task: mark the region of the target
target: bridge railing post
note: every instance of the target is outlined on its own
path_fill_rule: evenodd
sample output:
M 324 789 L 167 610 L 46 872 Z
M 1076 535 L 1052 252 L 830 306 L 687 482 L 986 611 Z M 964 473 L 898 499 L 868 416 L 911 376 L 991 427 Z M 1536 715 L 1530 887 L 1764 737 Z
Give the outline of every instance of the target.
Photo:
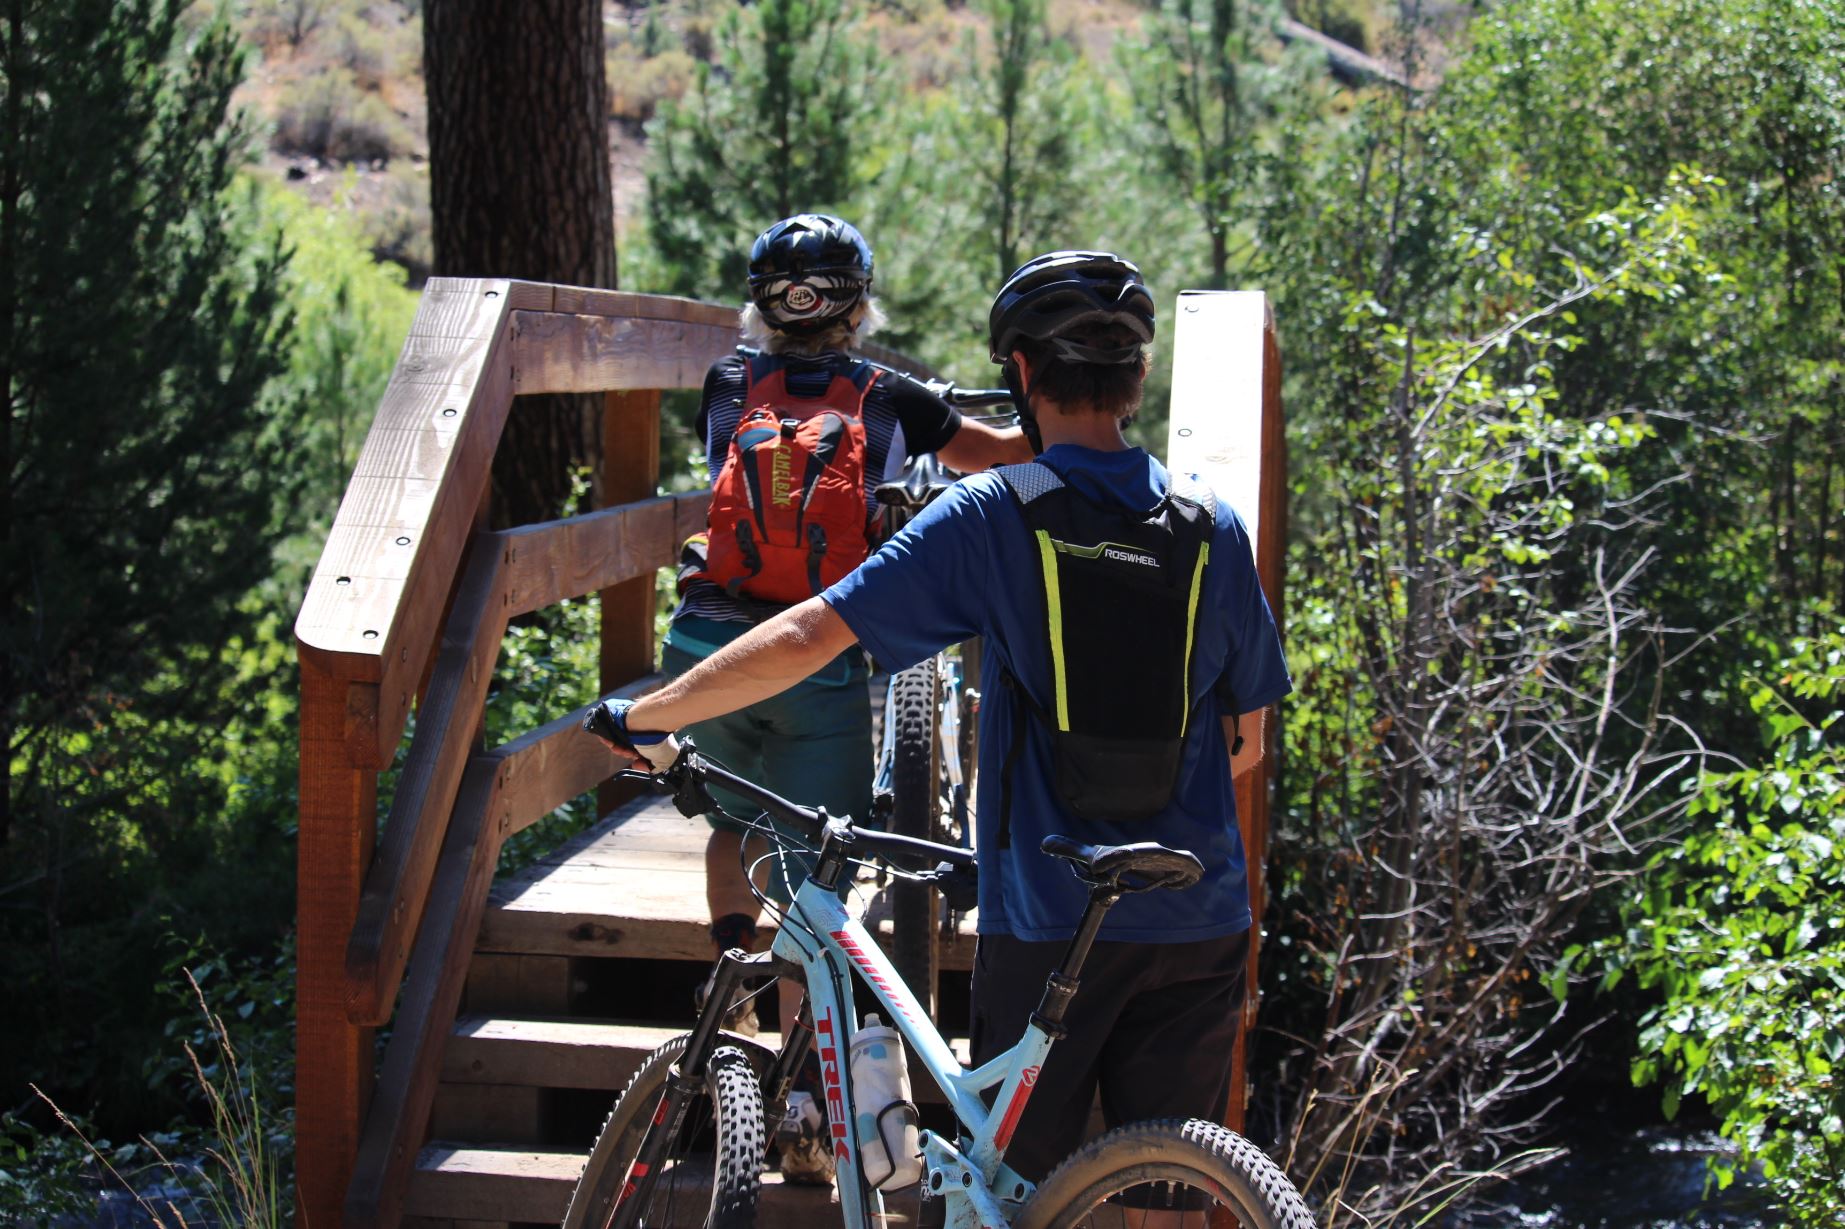
M 1279 348 L 1273 316 L 1262 292 L 1186 292 L 1179 294 L 1174 327 L 1174 359 L 1167 457 L 1174 471 L 1198 474 L 1242 516 L 1254 539 L 1258 577 L 1279 625 L 1282 614 L 1282 587 L 1286 540 L 1287 476 Z M 1245 998 L 1233 1053 L 1230 1097 L 1225 1120 L 1233 1129 L 1242 1130 L 1247 1102 L 1249 1041 L 1258 1008 L 1260 929 L 1267 895 L 1263 875 L 1268 841 L 1270 787 L 1280 743 L 1278 723 L 1266 722 L 1268 746 L 1260 767 L 1235 783 L 1237 816 L 1244 845 L 1253 920 Z
M 602 505 L 607 507 L 649 498 L 656 492 L 660 473 L 661 390 L 614 391 L 604 395 Z M 652 671 L 656 647 L 654 641 L 655 581 L 646 575 L 600 591 L 600 690 L 605 694 Z M 598 810 L 605 814 L 620 802 L 621 788 L 610 782 L 598 788 Z
M 376 688 L 344 681 L 304 661 L 301 666 L 298 867 L 295 1147 L 298 1226 L 338 1226 L 347 1178 L 354 1163 L 375 1060 L 372 1029 L 348 1022 L 345 956 L 366 869 L 371 861 L 376 810 L 377 768 L 354 748 L 366 739 L 365 727 L 376 722 Z

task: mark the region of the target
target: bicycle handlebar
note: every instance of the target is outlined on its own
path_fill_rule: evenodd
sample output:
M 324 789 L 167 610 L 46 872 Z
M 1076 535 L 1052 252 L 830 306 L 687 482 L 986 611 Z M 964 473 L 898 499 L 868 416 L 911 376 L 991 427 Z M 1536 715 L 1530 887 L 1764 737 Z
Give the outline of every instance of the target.
M 1012 399 L 1010 391 L 1006 389 L 967 389 L 951 386 L 944 396 L 949 403 L 958 407 L 973 407 L 1002 405 L 1011 403 Z
M 688 739 L 673 764 L 661 774 L 632 769 L 618 772 L 615 779 L 638 780 L 672 792 L 677 809 L 688 816 L 706 813 L 714 807 L 705 791 L 706 783 L 717 783 L 813 841 L 819 842 L 828 823 L 841 825 L 854 846 L 878 855 L 904 854 L 929 858 L 965 870 L 977 866 L 973 851 L 907 836 L 858 827 L 849 816 L 828 816 L 821 810 L 798 805 L 707 760 Z
M 1004 388 L 994 389 L 965 388 L 955 385 L 952 381 L 939 379 L 925 379 L 911 376 L 926 389 L 956 407 L 994 406 L 1009 403 L 1012 399 L 1010 391 Z

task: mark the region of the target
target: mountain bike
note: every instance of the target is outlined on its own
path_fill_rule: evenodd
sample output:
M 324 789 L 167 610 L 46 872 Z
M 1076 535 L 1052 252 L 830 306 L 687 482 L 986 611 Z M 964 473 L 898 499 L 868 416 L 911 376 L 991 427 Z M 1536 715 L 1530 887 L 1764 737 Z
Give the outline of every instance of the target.
M 942 1093 L 959 1126 L 951 1133 L 919 1132 L 922 1206 L 940 1214 L 924 1218 L 957 1229 L 1052 1229 L 1100 1223 L 1156 1229 L 1234 1224 L 1246 1229 L 1312 1229 L 1311 1215 L 1284 1175 L 1258 1148 L 1222 1126 L 1200 1120 L 1163 1120 L 1119 1126 L 1080 1148 L 1034 1186 L 1004 1164 L 1004 1157 L 1068 1007 L 1104 915 L 1124 894 L 1187 887 L 1203 873 L 1193 854 L 1150 843 L 1097 847 L 1055 835 L 1042 841 L 1043 853 L 1066 861 L 1088 888 L 1088 907 L 1021 1038 L 1008 1050 L 971 1071 L 963 1067 L 864 925 L 850 917 L 834 889 L 860 857 L 919 862 L 928 869 L 904 871 L 964 900 L 975 890 L 975 855 L 957 846 L 856 827 L 851 820 L 792 803 L 704 759 L 688 741 L 673 766 L 659 775 L 629 769 L 615 775 L 671 792 L 678 811 L 690 817 L 708 812 L 712 784 L 734 792 L 813 846 L 814 870 L 796 892 L 767 953 L 726 952 L 715 965 L 707 1005 L 724 1004 L 750 980 L 798 977 L 807 990 L 800 1021 L 776 1051 L 721 1031 L 722 1007 L 706 1006 L 692 1030 L 654 1051 L 621 1094 L 594 1147 L 573 1196 L 563 1229 L 657 1229 L 688 1224 L 744 1229 L 754 1224 L 769 1121 L 776 1121 L 809 1052 L 818 1053 L 844 1226 L 859 1229 L 890 1222 L 883 1196 L 860 1169 L 864 1145 L 872 1134 L 890 1157 L 898 1155 L 883 1126 L 889 1106 L 859 1105 L 847 1056 L 855 1033 L 853 977 L 860 979 Z M 711 1140 L 708 1169 L 695 1150 Z

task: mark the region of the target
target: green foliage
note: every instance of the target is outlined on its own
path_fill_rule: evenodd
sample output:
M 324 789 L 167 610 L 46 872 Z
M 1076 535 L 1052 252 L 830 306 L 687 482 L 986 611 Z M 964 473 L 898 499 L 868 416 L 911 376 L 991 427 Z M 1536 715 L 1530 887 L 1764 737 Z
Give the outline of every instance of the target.
M 284 236 L 294 256 L 285 275 L 284 292 L 296 318 L 286 371 L 276 388 L 303 406 L 304 418 L 293 441 L 294 466 L 307 486 L 289 526 L 297 535 L 310 541 L 315 557 L 357 459 L 357 454 L 416 311 L 417 296 L 406 288 L 402 269 L 374 260 L 350 214 L 338 203 L 331 209 L 314 206 L 278 184 L 258 180 L 256 192 L 262 223 Z
M 485 732 L 487 746 L 498 745 L 590 703 L 599 693 L 600 602 L 595 594 L 587 598 L 559 603 L 508 629 L 487 702 Z M 575 798 L 544 819 L 509 838 L 501 854 L 500 872 L 511 872 L 543 856 L 568 837 L 594 823 L 598 817 L 593 792 Z
M 799 212 L 845 210 L 877 171 L 865 151 L 867 129 L 886 101 L 881 59 L 844 0 L 765 0 L 725 12 L 716 29 L 716 63 L 698 65 L 695 89 L 680 103 L 663 103 L 649 134 L 654 145 L 648 197 L 649 236 L 658 265 L 649 288 L 728 299 L 742 294 L 750 240 L 772 221 Z
M 79 1137 L 59 1129 L 43 1131 L 20 1113 L 10 1110 L 0 1115 L 0 1219 L 9 1225 L 33 1226 L 63 1215 L 78 1215 L 94 1209 L 94 1195 L 86 1183 L 90 1154 Z M 101 1144 L 105 1151 L 116 1152 L 114 1146 L 104 1139 Z M 117 1155 L 126 1164 L 132 1153 Z
M 397 272 L 375 266 L 347 220 L 238 173 L 245 134 L 224 111 L 241 55 L 222 24 L 202 24 L 183 48 L 178 5 L 85 3 L 29 9 L 19 124 L 0 135 L 31 156 L 5 157 L 20 191 L 3 202 L 9 247 L 7 576 L 5 637 L 9 828 L 0 842 L 0 949 L 17 1001 L 0 1026 L 0 1084 L 17 1091 L 31 1077 L 63 1100 L 94 1110 L 106 1128 L 165 1120 L 185 1109 L 183 1081 L 142 1068 L 174 1010 L 150 977 L 168 932 L 204 933 L 226 951 L 272 950 L 292 917 L 296 702 L 290 619 L 415 304 Z M 267 1074 L 290 1067 L 285 1030 Z
M 1047 26 L 1045 0 L 981 0 L 978 8 L 988 20 L 992 44 L 988 55 L 977 58 L 970 39 L 968 58 L 980 66 L 962 79 L 951 129 L 962 169 L 971 185 L 977 225 L 971 257 L 990 252 L 989 276 L 994 287 L 1024 260 L 1049 247 L 1070 246 L 1049 240 L 1066 226 L 1080 199 L 1076 150 L 1084 126 L 1085 92 L 1071 82 L 1077 53 L 1068 40 L 1054 36 Z
M 1844 486 L 1834 472 L 1845 449 L 1845 310 L 1838 254 L 1845 249 L 1845 85 L 1835 68 L 1845 57 L 1845 6 L 1837 0 L 1642 0 L 1550 0 L 1498 9 L 1475 26 L 1475 50 L 1443 87 L 1457 120 L 1443 129 L 1450 155 L 1477 195 L 1472 213 L 1522 268 L 1550 249 L 1561 226 L 1598 208 L 1610 183 L 1653 194 L 1678 164 L 1694 163 L 1727 187 L 1706 209 L 1699 251 L 1727 280 L 1705 292 L 1670 300 L 1626 300 L 1582 311 L 1580 349 L 1558 360 L 1557 378 L 1569 402 L 1594 415 L 1645 407 L 1662 445 L 1634 458 L 1629 477 L 1635 489 L 1659 488 L 1668 501 L 1650 535 L 1659 557 L 1641 584 L 1664 625 L 1708 633 L 1676 668 L 1672 687 L 1688 696 L 1679 713 L 1720 747 L 1746 742 L 1753 730 L 1728 701 L 1758 633 L 1778 641 L 1811 628 L 1809 599 L 1845 596 Z
M 1244 206 L 1258 189 L 1262 162 L 1257 127 L 1271 125 L 1279 108 L 1297 108 L 1309 96 L 1310 66 L 1300 53 L 1284 60 L 1277 51 L 1274 29 L 1281 15 L 1278 6 L 1253 0 L 1166 0 L 1143 24 L 1140 36 L 1117 49 L 1147 138 L 1145 149 L 1149 171 L 1188 198 L 1210 246 L 1205 288 L 1228 289 L 1234 231 L 1250 211 Z
M 169 1130 L 142 1133 L 132 1142 L 114 1145 L 81 1116 L 69 1114 L 34 1085 L 38 1107 L 48 1110 L 54 1125 L 45 1130 L 9 1112 L 1 1122 L 0 1214 L 9 1225 L 36 1226 L 62 1223 L 62 1214 L 96 1215 L 97 1188 L 108 1188 L 120 1204 L 130 1202 L 154 1226 L 206 1224 L 275 1229 L 290 1223 L 294 1193 L 287 1160 L 292 1147 L 292 1110 L 275 1107 L 286 1098 L 292 1075 L 293 942 L 275 960 L 242 967 L 203 957 L 198 946 L 176 945 L 186 959 L 201 960 L 196 974 L 171 960 L 163 984 L 171 988 L 176 1012 L 161 1059 L 149 1064 L 150 1083 L 173 1083 L 205 1107 L 200 1124 L 177 1119 Z M 240 1054 L 223 1019 L 234 1008 L 239 1037 L 255 1038 L 266 1059 L 254 1067 Z M 266 1082 L 271 1070 L 280 1073 L 281 1082 Z
M 1830 1226 L 1845 1218 L 1845 711 L 1845 624 L 1834 623 L 1824 635 L 1794 642 L 1787 658 L 1751 683 L 1748 705 L 1761 722 L 1768 754 L 1758 765 L 1701 778 L 1689 810 L 1691 825 L 1680 842 L 1653 858 L 1627 911 L 1627 935 L 1603 945 L 1611 983 L 1627 968 L 1664 999 L 1642 1019 L 1634 1082 L 1663 1084 L 1669 1117 L 1687 1095 L 1702 1095 L 1721 1119 L 1723 1134 L 1742 1146 L 1741 1163 L 1758 1166 L 1796 1224 Z M 1714 1161 L 1717 1182 L 1727 1187 L 1737 1166 Z
M 237 642 L 251 635 L 257 612 L 241 598 L 265 575 L 298 481 L 287 453 L 298 407 L 268 391 L 286 364 L 289 315 L 281 300 L 285 248 L 261 230 L 231 182 L 246 147 L 244 130 L 225 116 L 243 54 L 223 22 L 208 22 L 182 46 L 184 4 L 137 0 L 33 3 L 6 25 L 0 197 L 1 359 L 7 386 L 4 661 L 0 684 L 9 774 L 0 848 L 10 905 L 0 926 L 19 1009 L 6 1013 L 5 1085 L 17 1087 L 27 1063 L 80 1080 L 125 1078 L 134 1051 L 78 1044 L 56 1022 L 83 1019 L 83 1040 L 145 1007 L 148 994 L 129 935 L 159 926 L 148 877 L 156 865 L 186 866 L 222 845 L 223 777 L 206 768 L 236 700 Z

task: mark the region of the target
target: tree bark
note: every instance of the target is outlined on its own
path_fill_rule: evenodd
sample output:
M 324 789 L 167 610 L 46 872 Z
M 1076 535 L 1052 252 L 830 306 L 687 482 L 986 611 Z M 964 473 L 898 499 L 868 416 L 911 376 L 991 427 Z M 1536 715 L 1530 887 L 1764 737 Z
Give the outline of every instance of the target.
M 444 275 L 513 278 L 600 287 L 617 285 L 601 4 L 596 0 L 425 0 L 424 49 L 429 115 L 434 272 Z M 501 526 L 555 517 L 569 500 L 573 469 L 599 470 L 602 399 L 598 396 L 549 396 L 519 399 L 493 463 L 493 520 Z

